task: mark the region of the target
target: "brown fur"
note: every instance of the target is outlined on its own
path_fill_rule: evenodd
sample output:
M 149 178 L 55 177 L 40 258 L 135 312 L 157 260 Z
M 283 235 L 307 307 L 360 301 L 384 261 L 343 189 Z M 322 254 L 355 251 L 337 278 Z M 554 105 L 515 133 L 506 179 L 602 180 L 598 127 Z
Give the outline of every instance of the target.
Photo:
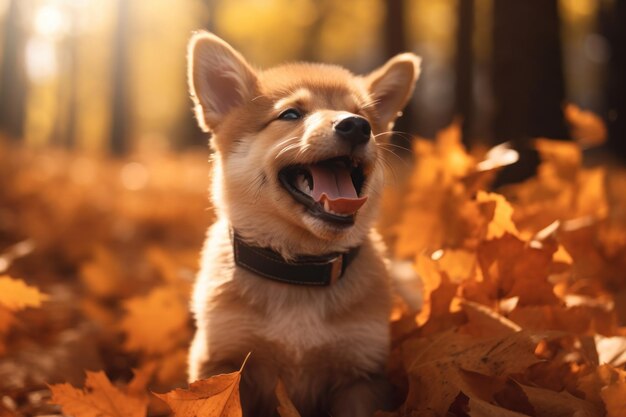
M 193 380 L 238 369 L 247 353 L 253 352 L 243 372 L 242 397 L 245 416 L 272 416 L 276 406 L 273 392 L 277 378 L 283 379 L 290 395 L 303 417 L 331 414 L 335 416 L 368 416 L 385 403 L 384 367 L 389 348 L 388 317 L 390 306 L 390 293 L 381 241 L 371 229 L 384 179 L 376 139 L 354 149 L 334 136 L 331 124 L 339 118 L 355 113 L 370 120 L 374 135 L 386 132 L 410 96 L 419 72 L 419 59 L 411 54 L 399 55 L 368 76 L 359 77 L 340 67 L 318 64 L 292 64 L 256 72 L 225 42 L 211 34 L 199 33 L 190 42 L 190 85 L 200 125 L 213 133 L 212 144 L 214 149 L 212 198 L 219 218 L 209 231 L 194 292 L 192 308 L 197 324 L 197 332 L 190 351 L 189 378 Z M 277 179 L 280 169 L 292 163 L 309 163 L 351 153 L 366 163 L 368 177 L 363 193 L 370 198 L 357 214 L 355 224 L 349 228 L 334 226 L 312 216 L 282 188 Z M 317 255 L 343 251 L 361 244 L 361 251 L 338 283 L 324 288 L 291 285 L 270 281 L 234 265 L 230 232 L 232 228 L 253 245 L 273 248 L 287 258 L 303 254 Z M 297 107 L 305 113 L 303 119 L 295 122 L 276 121 L 278 114 L 287 107 Z

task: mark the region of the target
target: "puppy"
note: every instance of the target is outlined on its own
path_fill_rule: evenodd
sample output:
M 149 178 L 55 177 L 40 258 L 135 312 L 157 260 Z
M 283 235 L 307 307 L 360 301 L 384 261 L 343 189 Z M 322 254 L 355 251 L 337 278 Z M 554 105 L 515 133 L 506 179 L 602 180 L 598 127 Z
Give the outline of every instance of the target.
M 189 354 L 189 381 L 238 370 L 247 354 L 252 353 L 242 373 L 241 394 L 244 416 L 273 416 L 276 408 L 274 389 L 279 378 L 283 380 L 289 395 L 303 417 L 330 415 L 337 417 L 368 417 L 387 402 L 387 386 L 383 374 L 389 348 L 390 287 L 380 239 L 371 229 L 376 216 L 384 180 L 380 144 L 411 95 L 420 71 L 420 59 L 411 53 L 400 54 L 367 76 L 357 76 L 338 66 L 306 63 L 289 64 L 261 71 L 253 69 L 237 51 L 212 33 L 196 33 L 189 43 L 189 85 L 199 125 L 213 136 L 212 197 L 217 219 L 208 232 L 191 306 L 198 326 Z

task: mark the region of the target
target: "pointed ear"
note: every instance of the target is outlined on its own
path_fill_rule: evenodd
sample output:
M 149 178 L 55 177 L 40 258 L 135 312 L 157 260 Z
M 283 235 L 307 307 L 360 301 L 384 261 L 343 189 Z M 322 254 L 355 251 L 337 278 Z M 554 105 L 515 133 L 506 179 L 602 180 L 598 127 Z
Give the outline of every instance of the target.
M 374 106 L 377 112 L 378 124 L 382 129 L 391 129 L 396 119 L 409 100 L 413 92 L 415 84 L 420 74 L 420 70 L 421 58 L 414 54 L 410 53 L 405 53 L 394 56 L 381 67 L 375 70 L 365 77 L 366 85 L 371 98 L 375 102 Z
M 255 72 L 245 60 L 242 55 L 220 38 L 208 32 L 200 32 L 193 35 L 188 45 L 188 80 L 191 96 L 195 106 L 195 111 L 200 127 L 207 132 L 215 128 L 226 115 L 235 108 L 254 98 L 258 90 L 257 78 Z

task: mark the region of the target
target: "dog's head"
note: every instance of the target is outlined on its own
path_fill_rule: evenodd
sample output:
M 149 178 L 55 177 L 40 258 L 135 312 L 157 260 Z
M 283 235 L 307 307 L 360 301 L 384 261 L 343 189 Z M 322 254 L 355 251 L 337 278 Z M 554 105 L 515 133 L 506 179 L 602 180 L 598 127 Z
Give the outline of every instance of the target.
M 198 121 L 203 129 L 213 133 L 212 144 L 215 150 L 214 197 L 216 208 L 227 216 L 235 230 L 263 245 L 273 247 L 287 256 L 299 253 L 313 254 L 346 249 L 359 243 L 367 232 L 375 216 L 383 182 L 383 171 L 379 146 L 410 97 L 419 72 L 420 58 L 410 53 L 398 55 L 369 75 L 357 76 L 338 66 L 301 63 L 285 65 L 262 71 L 255 71 L 237 51 L 217 36 L 204 32 L 194 35 L 189 45 L 189 83 Z

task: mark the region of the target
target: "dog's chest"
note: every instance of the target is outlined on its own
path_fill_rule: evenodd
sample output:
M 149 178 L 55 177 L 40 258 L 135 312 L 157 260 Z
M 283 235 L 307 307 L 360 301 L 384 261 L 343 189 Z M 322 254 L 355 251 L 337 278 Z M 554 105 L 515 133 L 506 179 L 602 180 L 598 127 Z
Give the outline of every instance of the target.
M 277 310 L 269 313 L 264 321 L 260 335 L 271 343 L 282 347 L 285 351 L 294 361 L 299 362 L 307 351 L 320 348 L 326 345 L 331 345 L 338 342 L 337 327 L 326 320 L 320 308 L 312 304 L 304 303 L 287 309 Z

